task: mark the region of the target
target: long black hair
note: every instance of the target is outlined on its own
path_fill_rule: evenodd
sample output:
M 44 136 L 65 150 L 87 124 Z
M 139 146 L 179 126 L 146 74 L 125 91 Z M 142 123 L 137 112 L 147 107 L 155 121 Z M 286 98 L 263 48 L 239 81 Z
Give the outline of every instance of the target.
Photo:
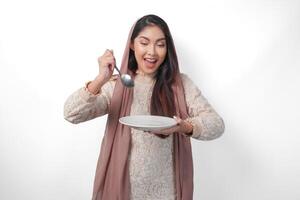
M 137 21 L 132 33 L 131 40 L 132 45 L 134 40 L 143 29 L 148 26 L 158 26 L 163 32 L 166 38 L 167 52 L 165 59 L 159 67 L 157 72 L 155 76 L 156 82 L 153 89 L 153 93 L 152 93 L 150 110 L 152 115 L 158 115 L 172 117 L 176 114 L 174 98 L 174 93 L 172 89 L 172 85 L 175 81 L 176 76 L 179 71 L 178 61 L 173 40 L 169 28 L 167 24 L 164 20 L 159 17 L 155 15 L 146 15 Z M 136 59 L 134 53 L 134 51 L 130 49 L 129 56 L 128 64 L 128 68 L 135 74 L 138 67 Z

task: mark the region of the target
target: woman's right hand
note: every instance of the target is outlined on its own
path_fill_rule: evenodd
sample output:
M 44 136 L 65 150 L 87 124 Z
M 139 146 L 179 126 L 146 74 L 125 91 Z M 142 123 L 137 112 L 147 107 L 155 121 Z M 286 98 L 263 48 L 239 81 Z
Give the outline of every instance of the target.
M 115 64 L 115 58 L 113 54 L 113 51 L 107 49 L 102 56 L 98 57 L 99 71 L 99 76 L 102 80 L 104 82 L 108 82 L 111 77 L 113 73 Z

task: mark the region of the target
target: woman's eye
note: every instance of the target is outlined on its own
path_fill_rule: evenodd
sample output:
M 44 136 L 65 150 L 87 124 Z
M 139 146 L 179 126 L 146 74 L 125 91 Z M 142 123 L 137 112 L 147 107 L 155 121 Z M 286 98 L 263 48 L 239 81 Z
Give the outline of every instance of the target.
M 144 45 L 144 46 L 148 44 L 145 42 L 141 42 L 140 44 Z
M 158 44 L 159 47 L 165 47 L 165 44 Z

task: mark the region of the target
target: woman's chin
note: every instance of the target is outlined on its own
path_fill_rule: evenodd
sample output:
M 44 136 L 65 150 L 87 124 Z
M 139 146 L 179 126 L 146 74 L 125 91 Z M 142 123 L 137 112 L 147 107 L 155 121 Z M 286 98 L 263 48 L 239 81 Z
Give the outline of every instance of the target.
M 138 70 L 142 72 L 145 74 L 150 74 L 148 75 L 155 73 L 157 71 L 158 67 L 154 66 L 149 67 L 151 66 L 143 66 L 143 68 Z

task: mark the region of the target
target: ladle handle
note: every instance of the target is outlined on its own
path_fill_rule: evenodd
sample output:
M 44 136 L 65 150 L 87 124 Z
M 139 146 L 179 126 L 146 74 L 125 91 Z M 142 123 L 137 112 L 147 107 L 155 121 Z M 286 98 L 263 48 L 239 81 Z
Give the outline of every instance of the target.
M 121 77 L 121 72 L 120 71 L 117 67 L 116 64 L 114 67 L 118 72 Z

